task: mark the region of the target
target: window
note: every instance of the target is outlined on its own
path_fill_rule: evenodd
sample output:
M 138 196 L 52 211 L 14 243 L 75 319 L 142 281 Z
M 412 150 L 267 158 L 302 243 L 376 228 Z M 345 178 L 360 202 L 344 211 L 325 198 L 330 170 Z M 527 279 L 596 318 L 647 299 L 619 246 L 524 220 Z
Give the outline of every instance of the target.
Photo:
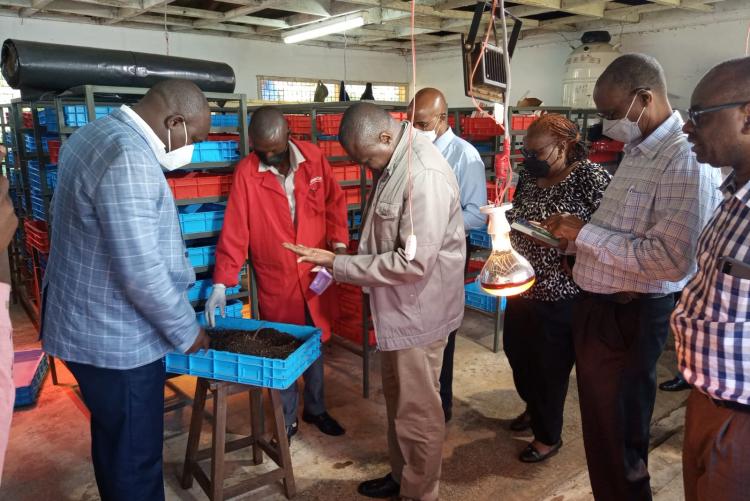
M 282 103 L 304 103 L 313 102 L 318 80 L 297 78 L 258 76 L 258 86 L 260 99 L 265 102 Z M 407 95 L 407 83 L 398 83 L 372 82 L 374 98 L 378 101 L 405 102 Z M 350 99 L 354 101 L 358 100 L 365 90 L 366 82 L 347 82 L 345 86 Z M 321 80 L 329 92 L 324 102 L 335 102 L 339 100 L 339 81 L 329 80 Z
M 0 104 L 9 104 L 13 98 L 20 98 L 20 91 L 11 88 L 4 79 L 5 78 L 0 77 Z

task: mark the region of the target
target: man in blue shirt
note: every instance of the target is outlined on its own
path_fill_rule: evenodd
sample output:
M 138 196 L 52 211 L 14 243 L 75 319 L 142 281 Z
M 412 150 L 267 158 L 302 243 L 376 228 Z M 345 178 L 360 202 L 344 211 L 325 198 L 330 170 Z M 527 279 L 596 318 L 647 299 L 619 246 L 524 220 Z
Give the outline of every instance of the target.
M 469 230 L 483 227 L 486 223 L 486 217 L 480 213 L 480 207 L 487 204 L 487 195 L 485 167 L 480 154 L 474 146 L 454 134 L 447 122 L 447 102 L 442 92 L 434 88 L 423 88 L 417 93 L 407 109 L 408 117 L 417 131 L 430 139 L 450 165 L 458 181 L 464 225 L 467 236 L 466 270 L 470 257 L 468 234 Z M 446 423 L 452 418 L 452 393 L 453 365 L 456 331 L 450 334 L 444 353 L 443 362 L 440 378 L 440 392 Z
M 126 106 L 72 134 L 61 152 L 53 209 L 51 250 L 43 286 L 42 345 L 46 352 L 65 361 L 79 384 L 83 399 L 91 413 L 92 457 L 99 492 L 103 501 L 164 500 L 162 467 L 164 366 L 162 359 L 170 350 L 191 353 L 208 347 L 208 336 L 201 330 L 185 291 L 196 278 L 186 257 L 176 207 L 161 168 L 172 170 L 191 162 L 193 144 L 206 139 L 210 126 L 210 111 L 205 96 L 195 84 L 182 80 L 167 80 L 155 85 L 132 109 Z

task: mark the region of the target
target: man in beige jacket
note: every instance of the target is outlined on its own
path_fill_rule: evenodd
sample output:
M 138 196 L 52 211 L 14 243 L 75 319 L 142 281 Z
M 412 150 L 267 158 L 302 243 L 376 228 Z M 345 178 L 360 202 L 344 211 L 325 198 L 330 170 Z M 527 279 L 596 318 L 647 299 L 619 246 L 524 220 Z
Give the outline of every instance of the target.
M 364 286 L 369 295 L 378 346 L 381 351 L 382 381 L 388 416 L 388 437 L 391 472 L 383 478 L 362 482 L 357 491 L 367 497 L 437 500 L 445 426 L 439 391 L 439 377 L 447 336 L 461 324 L 464 309 L 463 272 L 466 249 L 459 188 L 450 166 L 430 141 L 415 134 L 407 122 L 398 123 L 385 111 L 373 104 L 359 103 L 349 108 L 342 119 L 339 138 L 351 159 L 371 169 L 378 180 L 366 207 L 358 256 L 336 255 L 329 251 L 288 244 L 284 246 L 300 255 L 300 259 L 332 269 L 335 280 Z M 411 260 L 406 250 L 409 235 L 416 236 L 416 252 Z

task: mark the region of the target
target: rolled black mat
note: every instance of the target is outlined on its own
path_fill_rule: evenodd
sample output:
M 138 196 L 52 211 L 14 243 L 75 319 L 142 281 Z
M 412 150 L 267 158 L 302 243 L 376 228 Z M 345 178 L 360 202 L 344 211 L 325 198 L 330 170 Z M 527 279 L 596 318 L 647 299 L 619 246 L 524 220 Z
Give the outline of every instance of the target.
M 43 43 L 12 39 L 8 39 L 3 43 L 0 63 L 2 74 L 11 87 L 32 92 L 62 91 L 81 85 L 136 87 L 149 88 L 159 81 L 170 78 L 180 78 L 193 81 L 205 92 L 232 93 L 235 87 L 235 76 L 232 67 L 224 63 L 152 54 Z

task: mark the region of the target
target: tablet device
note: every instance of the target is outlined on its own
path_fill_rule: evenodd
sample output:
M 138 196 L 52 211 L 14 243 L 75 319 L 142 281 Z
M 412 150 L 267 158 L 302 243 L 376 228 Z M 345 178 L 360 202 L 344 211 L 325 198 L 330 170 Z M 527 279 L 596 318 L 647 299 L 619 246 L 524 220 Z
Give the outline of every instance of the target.
M 538 224 L 519 218 L 511 224 L 511 228 L 546 244 L 557 248 L 560 244 L 560 240 L 555 237 L 545 229 Z

